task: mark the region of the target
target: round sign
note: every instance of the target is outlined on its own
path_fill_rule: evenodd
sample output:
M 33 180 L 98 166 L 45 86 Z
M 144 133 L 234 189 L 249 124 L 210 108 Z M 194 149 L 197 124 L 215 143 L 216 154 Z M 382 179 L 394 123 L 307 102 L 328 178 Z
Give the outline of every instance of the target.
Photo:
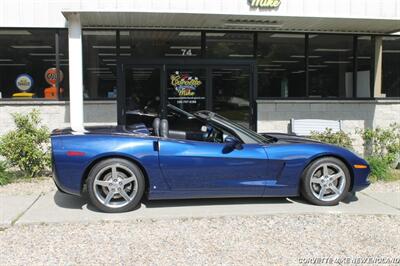
M 22 91 L 29 91 L 32 87 L 34 82 L 32 77 L 30 75 L 26 74 L 20 74 L 16 79 L 15 83 L 17 88 Z
M 49 68 L 45 73 L 45 78 L 46 82 L 50 85 L 56 85 L 57 79 L 57 69 L 55 68 Z M 59 71 L 60 75 L 59 80 L 59 82 L 62 82 L 63 78 L 63 73 L 60 69 Z

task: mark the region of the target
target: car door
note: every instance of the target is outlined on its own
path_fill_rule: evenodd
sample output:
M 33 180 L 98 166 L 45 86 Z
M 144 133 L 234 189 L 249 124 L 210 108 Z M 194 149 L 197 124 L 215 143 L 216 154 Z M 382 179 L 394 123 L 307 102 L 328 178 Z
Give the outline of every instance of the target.
M 267 175 L 267 155 L 262 145 L 256 144 L 243 144 L 241 150 L 236 149 L 226 152 L 224 143 L 219 143 L 199 141 L 170 139 L 159 139 L 159 159 L 162 172 L 172 190 L 186 192 L 185 197 L 230 196 L 262 196 Z

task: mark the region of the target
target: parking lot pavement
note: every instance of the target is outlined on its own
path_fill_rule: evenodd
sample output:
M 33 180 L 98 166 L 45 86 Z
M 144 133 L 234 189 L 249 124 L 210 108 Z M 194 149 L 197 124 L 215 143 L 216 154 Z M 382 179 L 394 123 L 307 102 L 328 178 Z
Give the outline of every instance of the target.
M 400 215 L 400 192 L 389 193 L 375 192 L 365 192 L 357 193 L 355 197 L 351 197 L 337 206 L 329 207 L 321 207 L 312 205 L 305 202 L 300 198 L 261 198 L 251 199 L 247 198 L 237 199 L 212 199 L 188 200 L 144 201 L 139 208 L 132 212 L 117 214 L 108 214 L 99 212 L 92 206 L 87 204 L 87 199 L 68 195 L 55 191 L 52 191 L 38 195 L 22 196 L 1 196 L 1 218 L 0 225 L 5 227 L 16 224 L 63 223 L 109 221 L 124 221 L 146 219 L 171 218 L 191 218 L 229 216 L 250 216 L 284 214 L 342 214 L 369 214 Z

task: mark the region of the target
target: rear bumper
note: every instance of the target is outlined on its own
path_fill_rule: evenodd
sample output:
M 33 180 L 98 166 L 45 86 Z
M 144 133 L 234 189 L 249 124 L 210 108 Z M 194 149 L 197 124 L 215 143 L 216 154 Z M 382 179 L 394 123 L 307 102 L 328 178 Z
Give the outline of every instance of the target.
M 58 190 L 59 191 L 63 193 L 68 194 L 79 196 L 81 196 L 81 191 L 77 191 L 69 188 L 65 186 L 63 186 L 58 177 L 57 171 L 55 166 L 53 162 L 52 169 L 52 174 L 53 180 Z

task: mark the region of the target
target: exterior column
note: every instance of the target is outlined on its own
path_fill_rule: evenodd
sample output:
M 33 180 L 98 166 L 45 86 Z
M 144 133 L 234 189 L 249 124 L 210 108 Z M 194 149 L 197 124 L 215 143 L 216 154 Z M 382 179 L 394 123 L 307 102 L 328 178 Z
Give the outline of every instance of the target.
M 373 93 L 374 93 L 373 97 L 382 97 L 382 49 L 383 51 L 382 44 L 382 37 L 376 37 L 375 40 L 375 52 L 374 73 L 374 88 Z
M 70 122 L 72 130 L 76 132 L 85 132 L 84 127 L 83 120 L 84 122 L 83 101 L 83 73 L 82 50 L 82 32 L 80 18 L 80 14 L 74 14 L 68 17 L 69 51 L 69 75 L 70 97 Z

